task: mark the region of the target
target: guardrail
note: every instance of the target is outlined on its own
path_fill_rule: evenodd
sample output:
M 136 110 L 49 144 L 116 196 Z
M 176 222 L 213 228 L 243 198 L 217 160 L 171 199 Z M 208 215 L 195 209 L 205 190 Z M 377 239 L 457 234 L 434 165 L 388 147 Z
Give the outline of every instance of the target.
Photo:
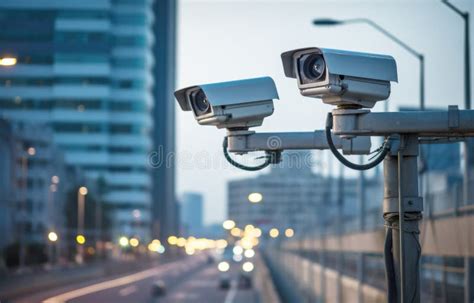
M 255 263 L 254 284 L 259 294 L 260 298 L 260 302 L 265 303 L 281 303 L 281 301 L 275 287 L 271 274 L 267 265 L 259 253 L 255 255 Z

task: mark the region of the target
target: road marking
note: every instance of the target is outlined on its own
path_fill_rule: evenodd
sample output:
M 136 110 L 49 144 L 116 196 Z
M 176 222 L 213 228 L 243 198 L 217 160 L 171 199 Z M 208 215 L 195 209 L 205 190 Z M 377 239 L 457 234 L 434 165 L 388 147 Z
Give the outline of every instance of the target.
M 119 295 L 123 297 L 127 296 L 137 291 L 138 288 L 134 285 L 121 289 L 119 292 Z
M 236 281 L 231 281 L 234 283 L 231 283 L 231 287 L 226 296 L 224 303 L 232 303 L 234 300 L 237 293 L 237 285 Z
M 42 302 L 45 303 L 63 303 L 78 297 L 84 296 L 93 293 L 133 283 L 151 277 L 169 269 L 176 265 L 176 263 L 183 263 L 181 262 L 173 262 L 140 272 L 112 280 L 107 281 L 95 284 L 85 287 L 61 294 L 47 299 Z

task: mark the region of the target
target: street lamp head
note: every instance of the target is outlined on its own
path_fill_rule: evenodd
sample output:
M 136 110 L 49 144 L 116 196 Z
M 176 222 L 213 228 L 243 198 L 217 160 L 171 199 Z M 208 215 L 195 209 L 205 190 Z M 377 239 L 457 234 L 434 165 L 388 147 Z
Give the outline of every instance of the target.
M 81 245 L 85 244 L 86 240 L 85 236 L 81 234 L 78 234 L 76 237 L 76 242 L 80 245 Z
M 56 242 L 58 239 L 58 235 L 54 232 L 50 232 L 48 235 L 48 239 L 52 242 Z
M 27 150 L 28 155 L 30 156 L 34 156 L 36 153 L 36 149 L 33 147 L 29 147 Z
M 7 57 L 0 58 L 0 66 L 12 66 L 16 65 L 17 61 L 17 58 L 7 56 Z
M 127 237 L 123 236 L 122 237 L 121 236 L 119 240 L 119 244 L 121 247 L 125 247 L 129 245 L 129 239 Z
M 79 188 L 79 194 L 84 196 L 88 194 L 88 189 L 85 187 L 83 186 Z
M 257 192 L 253 192 L 248 195 L 248 201 L 252 203 L 258 203 L 262 201 L 263 200 L 263 196 L 262 194 Z
M 314 21 L 311 23 L 316 26 L 331 26 L 340 25 L 344 23 L 344 21 L 328 18 L 320 18 L 312 20 Z
M 53 184 L 58 184 L 59 182 L 59 177 L 57 175 L 53 175 L 55 176 L 52 176 L 51 181 Z
M 224 221 L 222 225 L 224 229 L 229 230 L 230 230 L 235 227 L 236 224 L 235 223 L 233 220 L 228 220 Z

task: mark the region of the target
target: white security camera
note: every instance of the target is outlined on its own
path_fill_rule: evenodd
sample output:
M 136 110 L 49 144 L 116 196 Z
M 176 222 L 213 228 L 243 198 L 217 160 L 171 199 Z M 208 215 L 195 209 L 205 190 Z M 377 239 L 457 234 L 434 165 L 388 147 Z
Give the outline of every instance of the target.
M 301 94 L 309 97 L 322 98 L 323 102 L 332 105 L 368 108 L 372 108 L 377 101 L 386 100 L 390 95 L 390 81 L 397 81 L 397 71 L 395 59 L 390 56 L 346 51 L 311 47 L 284 52 L 281 56 L 286 77 L 296 78 Z
M 279 99 L 275 84 L 272 78 L 268 77 L 260 77 L 262 78 L 247 79 L 241 80 L 192 86 L 178 90 L 174 94 L 180 106 L 183 111 L 193 111 L 196 120 L 202 125 L 213 125 L 218 128 L 237 129 L 248 129 L 249 127 L 260 126 L 264 118 L 273 114 L 274 109 L 273 104 L 273 99 Z

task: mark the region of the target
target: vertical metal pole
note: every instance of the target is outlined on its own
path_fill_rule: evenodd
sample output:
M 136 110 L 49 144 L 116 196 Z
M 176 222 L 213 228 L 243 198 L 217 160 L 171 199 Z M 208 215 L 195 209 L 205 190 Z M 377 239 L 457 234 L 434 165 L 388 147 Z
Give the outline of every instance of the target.
M 420 93 L 420 110 L 424 110 L 425 108 L 425 73 L 424 56 L 421 54 L 419 54 L 418 59 L 419 57 L 420 65 L 420 89 L 419 87 Z
M 465 38 L 464 52 L 465 56 L 465 108 L 467 109 L 471 109 L 471 90 L 470 67 L 470 16 L 468 12 L 465 12 L 463 18 L 464 16 L 465 26 L 465 32 L 464 30 Z
M 337 282 L 336 288 L 337 294 L 337 298 L 336 302 L 342 302 L 342 279 L 341 279 L 343 268 L 343 264 L 342 238 L 344 230 L 343 223 L 344 222 L 343 217 L 344 193 L 345 189 L 344 188 L 344 165 L 340 164 L 340 167 L 338 183 L 337 208 L 337 230 L 338 248 L 336 264 L 337 270 Z
M 471 138 L 467 138 L 464 145 L 464 161 L 465 165 L 464 174 L 464 204 L 474 203 L 473 193 L 474 179 L 474 156 L 471 154 L 474 153 L 474 140 Z M 465 109 L 471 109 L 471 90 L 470 67 L 470 17 L 468 12 L 465 12 L 463 16 L 465 23 L 465 28 L 464 32 L 465 36 L 464 54 L 465 54 Z M 464 302 L 474 302 L 474 269 L 472 265 L 472 261 L 470 257 L 466 255 L 464 262 L 465 275 L 464 284 Z
M 77 234 L 80 235 L 84 235 L 84 210 L 85 204 L 84 197 L 85 196 L 80 193 L 80 189 L 78 189 L 77 197 L 78 205 L 78 229 Z M 77 244 L 77 250 L 79 263 L 82 263 L 83 259 L 83 245 L 78 243 Z
M 358 193 L 359 211 L 358 215 L 359 219 L 359 231 L 362 232 L 365 230 L 365 215 L 366 211 L 365 198 L 365 188 L 366 184 L 364 171 L 360 171 L 359 178 L 358 187 Z M 358 253 L 357 266 L 358 293 L 358 302 L 363 303 L 363 287 L 364 279 L 364 254 L 362 253 Z M 360 162 L 362 163 L 363 158 L 364 157 L 360 156 Z
M 102 235 L 102 197 L 99 197 L 99 200 L 96 200 L 95 219 L 95 230 L 96 228 L 95 243 L 96 251 L 99 257 L 102 257 L 102 247 L 100 241 L 101 243 Z
M 398 191 L 399 223 L 399 260 L 400 298 L 401 303 L 407 302 L 405 301 L 406 279 L 405 274 L 406 270 L 405 263 L 405 245 L 404 241 L 405 237 L 405 212 L 404 208 L 403 181 L 403 154 L 401 148 L 398 152 Z
M 365 230 L 365 217 L 366 207 L 365 198 L 366 200 L 365 194 L 365 190 L 366 184 L 365 179 L 365 175 L 364 171 L 361 170 L 359 174 L 358 187 L 358 203 L 359 211 L 358 215 L 359 231 L 362 231 L 361 232 Z M 364 157 L 360 156 L 360 162 L 362 163 L 363 158 Z
M 28 156 L 23 154 L 22 159 L 22 175 L 23 179 L 22 186 L 22 190 L 23 196 L 21 200 L 20 209 L 20 219 L 18 228 L 19 230 L 19 243 L 20 241 L 19 250 L 19 267 L 20 269 L 24 268 L 25 264 L 26 254 L 26 217 L 28 194 Z
M 402 302 L 409 303 L 420 303 L 420 275 L 419 270 L 420 266 L 421 248 L 419 241 L 419 223 L 423 206 L 422 198 L 418 194 L 418 170 L 417 166 L 418 144 L 418 136 L 404 136 L 402 142 L 403 148 L 399 155 L 401 162 L 395 154 L 388 155 L 384 162 L 384 218 L 386 222 L 387 231 L 384 254 L 385 258 L 388 288 L 388 303 L 395 303 Z

